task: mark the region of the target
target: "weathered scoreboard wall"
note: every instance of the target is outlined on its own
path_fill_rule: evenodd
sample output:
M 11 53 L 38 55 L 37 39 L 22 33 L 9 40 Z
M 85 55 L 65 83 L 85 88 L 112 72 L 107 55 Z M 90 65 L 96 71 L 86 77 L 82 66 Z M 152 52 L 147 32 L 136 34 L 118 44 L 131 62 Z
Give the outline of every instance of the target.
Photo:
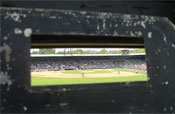
M 69 112 L 74 113 L 82 112 L 89 113 L 113 113 L 111 112 L 120 113 L 175 113 L 175 71 L 175 27 L 172 22 L 174 18 L 174 2 L 149 2 L 137 3 L 115 2 L 104 4 L 107 2 L 75 2 L 69 2 L 67 6 L 60 2 L 60 6 L 55 2 L 35 2 L 17 2 L 3 1 L 1 5 L 1 25 L 0 30 L 1 34 L 0 41 L 0 57 L 1 101 L 1 113 L 10 113 L 14 112 L 31 113 L 33 112 L 38 113 L 50 112 L 65 113 Z M 123 45 L 131 47 L 145 47 L 146 51 L 146 58 L 149 80 L 145 83 L 140 83 L 136 82 L 128 83 L 79 85 L 59 86 L 30 87 L 30 50 L 31 46 L 36 47 L 64 47 L 68 46 L 77 47 L 119 47 Z M 51 41 L 43 40 L 41 36 L 46 36 L 44 35 L 55 36 Z M 77 41 L 73 39 L 74 43 L 67 39 L 76 36 L 74 35 L 80 36 Z M 117 8 L 117 4 L 124 8 L 120 12 L 116 12 Z M 91 39 L 90 41 L 80 39 L 84 36 Z M 40 37 L 34 44 L 33 39 L 37 37 Z M 158 17 L 160 13 L 164 15 L 164 17 Z M 145 13 L 148 11 L 152 11 L 155 13 Z M 91 38 L 95 38 L 98 37 L 94 42 Z M 80 11 L 80 9 L 84 9 L 87 11 Z M 38 7 L 40 3 L 42 7 Z M 36 37 L 32 37 L 34 34 Z M 59 38 L 65 38 L 65 40 Z M 93 6 L 91 11 L 91 6 Z

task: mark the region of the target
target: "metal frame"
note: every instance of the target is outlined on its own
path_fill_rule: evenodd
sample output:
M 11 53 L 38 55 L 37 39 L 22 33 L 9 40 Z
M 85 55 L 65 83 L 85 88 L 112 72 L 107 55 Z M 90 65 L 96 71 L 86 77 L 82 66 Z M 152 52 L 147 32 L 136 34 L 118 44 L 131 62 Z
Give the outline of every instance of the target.
M 14 8 L 7 8 L 3 7 L 1 10 L 1 24 L 0 51 L 1 69 L 0 73 L 1 83 L 1 111 L 4 112 L 74 112 L 118 112 L 123 113 L 127 112 L 142 113 L 159 113 L 164 112 L 169 113 L 174 112 L 175 108 L 175 74 L 174 70 L 175 66 L 175 38 L 174 40 L 175 32 L 175 27 L 166 17 L 158 17 L 138 15 L 131 15 L 111 13 L 104 13 L 85 11 L 58 10 Z M 98 36 L 135 37 L 144 38 L 146 53 L 146 57 L 148 68 L 148 75 L 151 79 L 145 84 L 120 83 L 114 84 L 101 84 L 66 86 L 38 87 L 34 88 L 30 88 L 30 38 L 32 34 L 67 35 L 85 35 Z

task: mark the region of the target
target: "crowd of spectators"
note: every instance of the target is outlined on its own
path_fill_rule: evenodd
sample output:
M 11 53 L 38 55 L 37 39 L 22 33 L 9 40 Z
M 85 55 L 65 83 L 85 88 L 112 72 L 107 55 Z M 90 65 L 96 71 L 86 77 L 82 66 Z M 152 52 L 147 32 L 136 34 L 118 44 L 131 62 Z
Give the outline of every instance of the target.
M 145 72 L 146 72 L 146 62 L 143 60 L 136 59 L 130 60 L 120 59 L 112 59 L 92 60 L 75 59 L 69 60 L 62 60 L 56 59 L 58 60 L 52 59 L 54 60 L 50 59 L 51 60 L 32 60 L 31 69 L 31 71 L 52 71 L 67 70 L 71 70 L 88 69 L 101 69 L 118 68 L 128 68 L 132 69 L 141 70 Z

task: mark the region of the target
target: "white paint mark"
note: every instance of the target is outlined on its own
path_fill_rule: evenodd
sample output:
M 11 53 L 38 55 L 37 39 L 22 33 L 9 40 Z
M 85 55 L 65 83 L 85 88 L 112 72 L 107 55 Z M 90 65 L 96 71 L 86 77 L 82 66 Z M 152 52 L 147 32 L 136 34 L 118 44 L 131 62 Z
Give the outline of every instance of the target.
M 22 34 L 22 30 L 18 28 L 15 28 L 14 31 L 15 34 Z
M 130 30 L 130 35 L 133 36 L 135 36 L 135 34 L 131 31 Z
M 161 52 L 161 49 L 158 48 L 158 52 Z
M 23 14 L 24 19 L 26 16 L 26 14 Z
M 122 18 L 127 19 L 131 19 L 131 15 L 126 15 L 128 14 L 122 16 L 124 17 Z
M 28 108 L 25 106 L 23 106 L 24 111 L 27 111 Z
M 141 26 L 144 28 L 146 28 L 144 21 L 141 21 Z
M 24 31 L 24 36 L 26 37 L 30 37 L 32 33 L 32 29 L 30 28 L 26 28 Z
M 12 80 L 10 80 L 10 76 L 7 75 L 7 73 L 0 72 L 0 85 L 3 85 L 8 84 L 10 86 L 12 84 Z
M 115 24 L 115 27 L 118 27 L 118 24 Z
M 137 23 L 139 26 L 141 22 L 139 21 Z
M 66 88 L 61 89 L 64 91 L 66 91 Z
M 56 16 L 51 16 L 48 18 L 52 19 L 56 19 Z
M 163 111 L 166 112 L 167 110 L 167 108 L 163 108 Z
M 63 106 L 65 106 L 69 104 L 67 103 L 61 103 L 58 105 Z
M 103 30 L 107 29 L 106 28 L 106 21 L 107 20 L 103 19 Z
M 9 62 L 11 57 L 10 54 L 11 56 L 12 50 L 9 45 L 5 44 L 4 43 L 2 47 L 0 47 L 0 53 L 4 51 L 5 51 L 5 58 L 6 62 Z
M 136 26 L 137 24 L 135 21 L 133 25 Z
M 85 17 L 90 18 L 89 14 L 88 16 Z
M 17 22 L 21 22 L 20 18 L 20 14 L 15 12 L 13 13 L 7 13 L 6 12 L 7 16 L 5 16 L 5 19 L 9 18 L 9 17 L 13 20 Z
M 114 36 L 118 35 L 118 32 L 114 31 Z
M 169 84 L 167 80 L 165 83 L 165 85 L 168 85 Z
M 152 32 L 148 32 L 148 38 L 150 38 L 151 40 L 152 36 Z
M 172 43 L 172 47 L 175 48 L 175 44 Z
M 81 10 L 80 14 L 84 15 L 88 13 L 86 11 L 82 11 Z
M 173 106 L 170 106 L 170 110 L 173 111 Z
M 167 68 L 165 64 L 163 67 L 163 69 L 166 69 Z
M 7 40 L 9 38 L 6 36 L 4 36 L 4 40 Z
M 142 32 L 140 31 L 138 31 L 137 34 L 138 36 L 142 36 Z
M 97 26 L 97 30 L 100 30 L 100 27 L 98 23 Z
M 163 39 L 166 43 L 167 41 L 166 36 L 163 34 Z
M 20 16 L 18 16 L 20 15 L 14 12 L 11 16 L 12 19 L 16 21 L 19 21 Z

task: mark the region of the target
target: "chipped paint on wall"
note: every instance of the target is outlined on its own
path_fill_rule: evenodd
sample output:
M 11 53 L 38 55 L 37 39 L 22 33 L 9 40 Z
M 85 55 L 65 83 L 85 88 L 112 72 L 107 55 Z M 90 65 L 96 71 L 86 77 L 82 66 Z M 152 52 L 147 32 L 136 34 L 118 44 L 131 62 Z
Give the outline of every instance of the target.
M 22 34 L 22 30 L 18 28 L 15 28 L 14 31 L 15 34 Z
M 5 58 L 6 62 L 10 62 L 12 50 L 10 46 L 4 43 L 3 42 L 3 46 L 0 47 L 0 53 L 4 51 L 5 51 Z
M 26 14 L 14 12 L 13 13 L 9 12 L 6 12 L 6 17 L 5 15 L 4 19 L 9 19 L 9 18 L 16 22 L 21 22 L 21 17 L 24 18 L 26 18 Z
M 26 37 L 30 37 L 32 33 L 32 29 L 30 28 L 26 28 L 24 31 L 24 36 Z
M 10 76 L 7 75 L 7 73 L 0 72 L 0 85 L 3 85 L 8 84 L 10 86 L 12 84 L 12 80 L 10 80 Z

